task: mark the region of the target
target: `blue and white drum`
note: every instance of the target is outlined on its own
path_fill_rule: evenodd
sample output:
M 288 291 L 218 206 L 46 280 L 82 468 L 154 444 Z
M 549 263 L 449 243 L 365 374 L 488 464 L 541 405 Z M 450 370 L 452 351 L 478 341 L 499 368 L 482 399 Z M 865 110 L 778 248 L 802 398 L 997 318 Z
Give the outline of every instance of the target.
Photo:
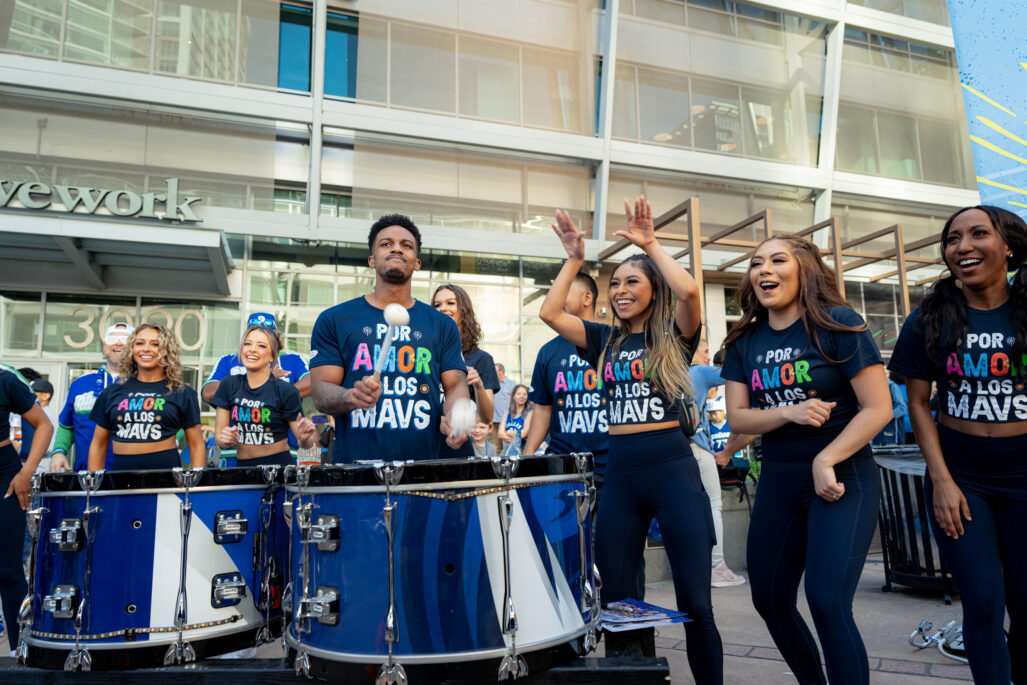
M 280 504 L 282 473 L 276 466 L 258 468 L 45 474 L 35 484 L 37 507 L 28 514 L 34 541 L 30 595 L 21 609 L 24 643 L 19 655 L 28 665 L 71 670 L 108 670 L 178 663 L 248 647 L 282 632 L 281 605 L 288 537 Z
M 450 460 L 287 468 L 285 490 L 293 512 L 291 528 L 291 587 L 286 609 L 292 613 L 285 640 L 296 653 L 296 670 L 307 674 L 332 675 L 331 663 L 381 664 L 381 682 L 400 682 L 404 668 L 472 662 L 515 676 L 525 674 L 534 654 L 538 665 L 551 665 L 559 652 L 572 658 L 593 648 L 599 614 L 598 583 L 592 559 L 592 512 L 591 459 L 588 454 L 488 460 Z

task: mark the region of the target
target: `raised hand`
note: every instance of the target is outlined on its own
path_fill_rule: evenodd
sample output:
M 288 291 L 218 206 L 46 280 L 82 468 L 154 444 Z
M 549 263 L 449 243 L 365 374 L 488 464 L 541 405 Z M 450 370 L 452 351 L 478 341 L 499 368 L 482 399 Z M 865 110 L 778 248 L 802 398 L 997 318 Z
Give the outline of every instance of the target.
M 641 195 L 635 200 L 633 212 L 630 201 L 625 198 L 625 210 L 627 221 L 627 230 L 616 231 L 615 235 L 625 238 L 638 247 L 644 249 L 655 240 L 655 231 L 652 219 L 652 211 L 650 203 Z
M 584 258 L 584 244 L 583 239 L 584 233 L 577 230 L 567 211 L 557 210 L 556 215 L 556 223 L 551 225 L 554 231 L 560 239 L 569 258 L 583 260 Z
M 474 387 L 479 390 L 484 390 L 483 382 L 477 370 L 473 367 L 469 367 L 467 372 L 466 379 L 467 384 Z

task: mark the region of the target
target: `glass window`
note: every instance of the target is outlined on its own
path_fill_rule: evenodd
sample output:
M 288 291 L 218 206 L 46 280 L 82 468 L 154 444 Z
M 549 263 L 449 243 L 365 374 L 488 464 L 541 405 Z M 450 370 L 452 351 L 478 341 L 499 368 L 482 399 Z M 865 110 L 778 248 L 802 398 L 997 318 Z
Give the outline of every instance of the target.
M 153 18 L 153 3 L 141 0 L 112 0 L 94 6 L 77 3 L 68 3 L 65 34 L 64 58 L 136 69 L 149 69 Z
M 142 298 L 141 304 L 141 321 L 160 324 L 174 331 L 179 342 L 182 362 L 196 365 L 200 363 L 211 364 L 224 354 L 233 353 L 239 348 L 242 322 L 242 315 L 236 303 L 211 303 Z
M 728 35 L 734 35 L 735 20 L 733 14 L 726 14 L 722 12 L 709 10 L 695 5 L 722 6 L 728 3 L 716 1 L 702 1 L 692 0 L 689 4 L 687 15 L 688 19 L 688 25 L 693 28 Z
M 156 39 L 158 44 L 169 42 L 177 46 L 177 58 L 173 60 L 162 60 L 158 70 L 184 76 L 191 76 L 223 81 L 236 81 L 237 7 L 235 0 L 159 0 L 158 5 L 158 33 Z
M 922 162 L 923 179 L 927 181 L 951 185 L 957 184 L 961 176 L 960 154 L 957 145 L 959 131 L 952 123 L 920 119 L 917 124 Z
M 638 73 L 640 101 L 647 103 L 640 113 L 641 137 L 643 141 L 680 146 L 692 146 L 689 126 L 690 111 L 689 107 L 688 78 L 681 75 L 644 69 L 639 69 Z
M 693 103 L 691 109 L 694 144 L 696 148 L 725 153 L 741 154 L 742 150 L 738 92 L 738 87 L 719 83 L 692 79 L 692 93 Z
M 24 356 L 36 353 L 39 334 L 39 319 L 40 295 L 31 293 L 4 292 L 0 294 L 0 354 L 8 361 L 10 356 Z
M 878 116 L 878 132 L 880 140 L 881 175 L 915 180 L 921 177 L 918 163 L 916 122 L 912 117 L 880 112 Z
M 616 72 L 614 84 L 614 94 L 612 130 L 613 137 L 618 138 L 636 139 L 638 135 L 636 118 L 635 67 L 619 63 L 616 67 Z
M 840 170 L 874 174 L 878 173 L 877 150 L 877 140 L 873 112 L 840 103 L 839 107 L 836 150 L 836 168 Z
M 397 105 L 453 113 L 455 108 L 456 82 L 455 57 L 455 34 L 402 24 L 391 24 L 391 37 L 390 97 L 393 104 Z
M 0 49 L 31 54 L 42 57 L 57 57 L 59 49 L 59 38 L 63 0 L 10 0 L 4 3 L 4 12 L 11 12 L 7 30 L 0 31 Z
M 459 88 L 460 114 L 494 120 L 514 122 L 519 122 L 518 65 L 518 48 L 515 44 L 462 35 L 459 40 L 459 65 L 460 83 Z
M 283 7 L 275 0 L 245 0 L 241 5 L 238 80 L 243 83 L 268 87 L 278 87 L 280 66 L 279 56 L 282 52 L 280 26 L 282 22 Z M 287 59 L 306 60 L 309 65 L 309 39 L 306 45 L 296 44 L 285 46 L 297 52 L 287 55 Z
M 358 18 L 351 16 L 329 12 L 327 18 L 326 52 L 325 59 L 325 94 L 355 99 L 357 88 L 358 40 Z M 374 41 L 371 36 L 367 36 L 366 40 Z M 366 99 L 385 99 L 382 97 Z
M 743 87 L 745 147 L 746 155 L 784 161 L 789 161 L 787 102 L 783 94 L 761 91 Z
M 100 355 L 102 338 L 108 326 L 114 323 L 125 322 L 133 326 L 137 324 L 136 298 L 112 298 L 93 295 L 78 296 L 48 295 L 45 312 L 43 335 L 43 353 L 78 355 L 84 353 Z
M 579 132 L 583 130 L 581 108 L 590 104 L 582 98 L 582 85 L 578 59 L 572 54 L 526 47 L 522 49 L 523 71 L 523 81 L 527 86 L 523 95 L 523 121 L 526 125 Z
M 849 3 L 883 11 L 945 26 L 949 25 L 949 15 L 946 0 L 848 0 Z
M 662 22 L 685 26 L 685 5 L 684 0 L 635 0 L 634 13 L 637 16 Z
M 311 9 L 307 8 L 282 5 L 280 13 L 280 26 L 278 38 L 278 67 L 277 84 L 279 88 L 309 92 L 310 88 L 311 23 L 312 19 Z M 331 15 L 329 15 L 329 46 L 331 43 Z M 326 69 L 326 92 L 328 92 L 328 83 L 329 75 Z M 325 57 L 328 64 L 332 63 Z

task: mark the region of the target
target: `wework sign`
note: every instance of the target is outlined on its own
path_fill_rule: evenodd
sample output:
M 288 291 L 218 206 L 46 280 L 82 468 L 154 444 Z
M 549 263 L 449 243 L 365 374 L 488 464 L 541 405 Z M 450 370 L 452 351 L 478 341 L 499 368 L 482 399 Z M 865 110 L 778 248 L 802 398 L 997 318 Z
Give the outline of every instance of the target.
M 149 192 L 140 194 L 129 190 L 114 190 L 81 186 L 62 185 L 0 179 L 0 207 L 19 207 L 36 210 L 63 211 L 71 213 L 82 211 L 92 214 L 99 212 L 119 217 L 138 217 L 171 221 L 203 222 L 191 206 L 201 201 L 200 197 L 179 195 L 179 178 L 165 179 L 166 192 Z

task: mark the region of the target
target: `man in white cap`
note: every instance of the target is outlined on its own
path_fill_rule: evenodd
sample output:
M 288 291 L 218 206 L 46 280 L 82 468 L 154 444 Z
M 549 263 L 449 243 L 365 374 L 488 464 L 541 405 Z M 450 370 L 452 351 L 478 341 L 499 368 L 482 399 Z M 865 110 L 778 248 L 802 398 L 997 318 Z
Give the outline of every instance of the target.
M 98 370 L 77 378 L 70 386 L 67 398 L 58 417 L 58 425 L 51 456 L 50 471 L 57 472 L 72 467 L 67 455 L 74 444 L 74 471 L 87 469 L 88 454 L 96 424 L 88 418 L 97 398 L 103 390 L 117 380 L 119 359 L 129 336 L 135 328 L 126 323 L 119 322 L 109 325 L 101 345 L 105 364 Z M 113 440 L 108 447 L 106 468 L 110 468 L 113 457 Z

